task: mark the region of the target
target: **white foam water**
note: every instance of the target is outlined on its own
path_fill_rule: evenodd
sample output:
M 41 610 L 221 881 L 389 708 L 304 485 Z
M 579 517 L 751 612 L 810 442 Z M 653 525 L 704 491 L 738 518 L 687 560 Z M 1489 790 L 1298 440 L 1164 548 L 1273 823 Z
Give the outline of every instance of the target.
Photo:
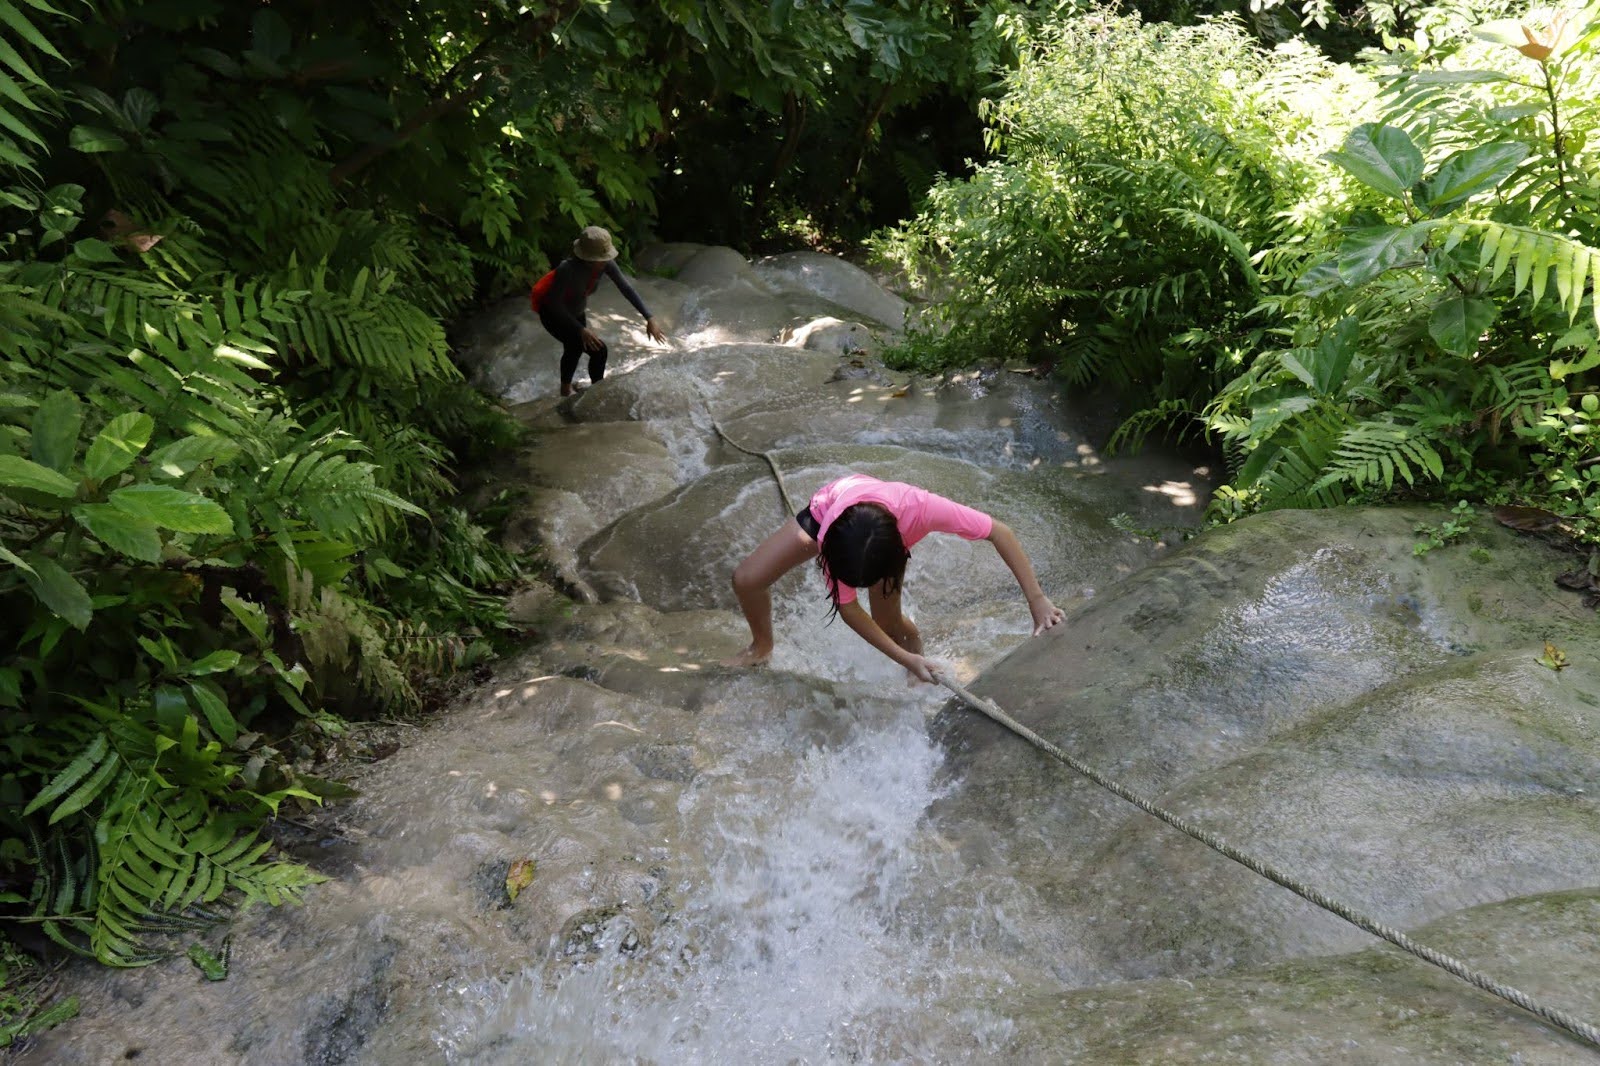
M 681 827 L 709 857 L 710 880 L 680 886 L 679 910 L 637 952 L 624 951 L 634 933 L 620 926 L 608 929 L 596 953 L 577 965 L 562 960 L 502 982 L 484 981 L 445 991 L 457 1001 L 450 1023 L 435 1034 L 450 1062 L 637 1063 L 923 1061 L 926 1003 L 953 971 L 942 945 L 934 958 L 915 933 L 897 922 L 897 906 L 918 879 L 948 876 L 949 857 L 926 827 L 922 816 L 939 794 L 940 754 L 928 741 L 919 708 L 909 702 L 895 721 L 856 731 L 838 748 L 812 747 L 801 759 L 768 759 L 750 750 L 684 796 Z M 728 788 L 720 776 L 787 771 L 794 777 L 782 787 Z

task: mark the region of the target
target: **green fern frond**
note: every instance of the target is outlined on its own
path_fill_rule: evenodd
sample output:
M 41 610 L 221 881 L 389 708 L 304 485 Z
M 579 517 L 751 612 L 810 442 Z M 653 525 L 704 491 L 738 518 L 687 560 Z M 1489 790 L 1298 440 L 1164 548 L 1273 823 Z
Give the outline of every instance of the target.
M 348 440 L 308 438 L 301 447 L 269 464 L 263 484 L 263 498 L 288 511 L 302 513 L 321 530 L 356 529 L 374 537 L 389 527 L 398 512 L 421 516 L 426 513 L 408 501 L 380 487 L 376 482 L 374 464 L 349 461 L 341 452 L 357 444 Z
M 324 366 L 352 365 L 374 375 L 396 378 L 407 383 L 430 379 L 449 380 L 460 376 L 448 355 L 448 346 L 442 326 L 424 310 L 388 293 L 388 282 L 363 267 L 351 280 L 349 293 L 330 289 L 326 261 L 310 269 L 293 267 L 282 276 L 282 285 L 301 294 L 287 309 L 288 319 L 281 328 L 281 337 L 311 361 Z
M 1191 291 L 1209 295 L 1212 270 L 1197 268 L 1186 271 L 1164 274 L 1145 284 L 1109 290 L 1103 297 L 1106 307 L 1127 316 L 1134 321 L 1141 321 L 1161 313 L 1163 309 L 1182 314 Z
M 1192 433 L 1204 432 L 1199 416 L 1186 399 L 1170 399 L 1135 413 L 1118 426 L 1108 441 L 1105 450 L 1110 455 L 1123 451 L 1139 452 L 1149 434 L 1158 430 L 1176 429 L 1176 438 L 1179 442 Z
M 1540 306 L 1553 279 L 1557 304 L 1567 313 L 1569 323 L 1575 320 L 1586 299 L 1600 327 L 1600 301 L 1594 298 L 1600 283 L 1600 251 L 1558 233 L 1484 220 L 1461 219 L 1439 226 L 1435 237 L 1447 250 L 1472 237 L 1479 245 L 1479 270 L 1487 270 L 1491 281 L 1498 281 L 1508 269 L 1512 270 L 1515 295 L 1528 290 L 1534 306 Z
M 1414 427 L 1387 421 L 1366 421 L 1351 427 L 1342 435 L 1331 461 L 1327 463 L 1324 474 L 1314 485 L 1314 489 L 1326 489 L 1337 484 L 1350 484 L 1359 491 L 1381 484 L 1385 490 L 1393 489 L 1396 475 L 1412 486 L 1421 478 L 1436 480 L 1443 478 L 1443 461 L 1431 441 Z
M 48 152 L 46 142 L 35 127 L 32 116 L 46 111 L 57 95 L 52 81 L 35 67 L 40 58 L 66 63 L 66 59 L 37 26 L 24 7 L 9 0 L 0 0 L 0 167 L 10 167 L 36 176 L 40 173 L 37 164 Z M 55 15 L 62 14 L 42 0 L 27 0 L 28 6 Z
M 418 698 L 410 679 L 391 651 L 389 639 L 380 621 L 368 606 L 331 588 L 323 588 L 315 606 L 295 612 L 296 624 L 308 657 L 322 676 L 354 675 L 357 686 L 363 693 L 389 708 L 415 709 Z
M 323 879 L 303 867 L 269 860 L 270 844 L 244 828 L 237 816 L 217 815 L 202 795 L 174 788 L 151 790 L 145 802 L 123 804 L 108 812 L 96 832 L 118 846 L 103 849 L 98 875 L 101 890 L 90 936 L 91 949 L 100 961 L 117 966 L 142 965 L 162 957 L 147 949 L 149 934 L 197 905 L 216 903 L 230 891 L 239 893 L 243 903 L 296 901 L 304 888 Z
M 1079 330 L 1070 335 L 1060 345 L 1060 358 L 1056 371 L 1070 386 L 1079 387 L 1095 381 L 1115 359 L 1115 348 L 1093 330 Z
M 1250 249 L 1237 233 L 1221 223 L 1198 212 L 1181 208 L 1165 208 L 1162 213 L 1179 220 L 1189 229 L 1210 237 L 1220 244 L 1232 257 L 1253 294 L 1260 295 L 1260 280 L 1251 260 L 1252 254 Z
M 1272 439 L 1257 447 L 1267 449 L 1264 458 L 1247 463 L 1238 473 L 1241 486 L 1259 489 L 1262 509 L 1292 507 L 1329 507 L 1343 503 L 1345 496 L 1342 484 L 1319 484 L 1320 476 L 1338 446 L 1349 423 L 1349 417 L 1342 408 L 1330 403 L 1316 403 L 1286 420 L 1273 434 Z

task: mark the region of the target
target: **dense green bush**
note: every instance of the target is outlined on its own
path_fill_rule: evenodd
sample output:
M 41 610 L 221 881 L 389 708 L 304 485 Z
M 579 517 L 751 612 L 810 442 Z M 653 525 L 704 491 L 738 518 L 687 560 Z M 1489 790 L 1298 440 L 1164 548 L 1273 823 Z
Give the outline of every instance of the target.
M 1479 41 L 1399 55 L 1381 74 L 1386 90 L 1373 106 L 1379 120 L 1356 126 L 1330 159 L 1356 184 L 1360 201 L 1347 218 L 1338 246 L 1307 269 L 1276 309 L 1291 324 L 1290 347 L 1266 351 L 1209 405 L 1205 422 L 1241 461 L 1233 486 L 1218 502 L 1227 513 L 1263 506 L 1301 506 L 1435 483 L 1448 496 L 1532 503 L 1574 520 L 1571 528 L 1593 537 L 1600 511 L 1589 431 L 1595 401 L 1585 375 L 1598 364 L 1595 292 L 1600 183 L 1586 139 L 1597 126 L 1594 9 L 1538 23 L 1495 22 L 1478 28 Z
M 380 63 L 348 39 L 291 32 L 284 4 L 220 27 L 203 4 L 163 11 L 108 4 L 80 20 L 0 1 L 3 115 L 0 264 L 0 586 L 5 647 L 0 659 L 0 906 L 67 946 L 121 966 L 151 959 L 146 931 L 201 920 L 233 900 L 292 900 L 313 876 L 273 858 L 259 827 L 285 803 L 314 802 L 324 787 L 305 769 L 345 726 L 338 714 L 415 709 L 421 684 L 482 659 L 505 614 L 495 590 L 515 574 L 515 563 L 455 508 L 452 463 L 474 445 L 512 440 L 511 424 L 459 379 L 440 322 L 477 294 L 471 234 L 384 195 L 354 196 L 329 182 L 340 132 L 393 113 L 369 82 Z M 68 85 L 44 74 L 54 66 L 83 73 Z
M 1100 13 L 1072 21 L 1050 45 L 1028 56 L 990 120 L 999 158 L 968 179 L 940 185 L 921 216 L 882 239 L 885 257 L 913 270 L 946 272 L 953 286 L 898 358 L 933 368 L 990 356 L 1053 361 L 1068 388 L 1109 387 L 1133 410 L 1112 443 L 1136 444 L 1156 427 L 1204 434 L 1227 450 L 1234 478 L 1219 494 L 1213 513 L 1224 518 L 1264 507 L 1321 505 L 1406 491 L 1546 506 L 1587 537 L 1600 531 L 1600 473 L 1589 434 L 1599 403 L 1587 378 L 1596 367 L 1597 194 L 1597 9 L 1592 7 L 1469 26 L 1456 8 L 1422 20 L 1430 26 L 1359 66 L 1333 65 L 1292 44 L 1265 51 L 1227 23 L 1179 30 Z
M 1264 52 L 1239 25 L 1224 21 L 1189 27 L 1142 23 L 1135 17 L 1101 13 L 1071 20 L 1036 44 L 989 113 L 995 159 L 968 179 L 943 182 L 931 193 L 925 212 L 881 241 L 880 253 L 913 273 L 937 273 L 950 283 L 950 297 L 937 305 L 901 357 L 927 368 L 983 357 L 1052 361 L 1070 387 L 1103 382 L 1152 415 L 1129 426 L 1132 433 L 1197 412 L 1278 322 L 1259 311 L 1263 297 L 1282 287 L 1334 228 L 1344 203 L 1320 183 L 1318 155 L 1336 144 L 1339 114 L 1352 114 L 1373 92 L 1368 81 L 1295 44 Z

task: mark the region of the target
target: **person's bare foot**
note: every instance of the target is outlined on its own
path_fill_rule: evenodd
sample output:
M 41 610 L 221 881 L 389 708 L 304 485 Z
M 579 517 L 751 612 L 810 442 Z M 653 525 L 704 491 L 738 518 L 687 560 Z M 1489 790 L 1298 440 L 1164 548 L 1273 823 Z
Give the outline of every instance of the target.
M 736 655 L 727 659 L 721 660 L 720 665 L 732 668 L 746 668 L 766 664 L 770 658 L 771 648 L 762 651 L 751 645 Z
M 584 387 L 571 383 L 565 383 L 560 386 L 560 396 L 565 397 L 576 395 L 584 391 Z

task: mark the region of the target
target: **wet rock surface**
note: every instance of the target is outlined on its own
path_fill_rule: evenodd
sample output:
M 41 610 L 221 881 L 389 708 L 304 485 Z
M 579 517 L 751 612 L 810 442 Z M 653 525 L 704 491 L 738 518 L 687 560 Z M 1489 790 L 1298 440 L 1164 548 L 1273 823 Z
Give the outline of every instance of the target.
M 1571 558 L 1480 520 L 1466 540 L 1415 557 L 1417 509 L 1274 512 L 1183 542 L 1172 530 L 1196 525 L 1214 472 L 1182 455 L 1102 456 L 1086 418 L 1029 375 L 987 372 L 934 383 L 883 369 L 851 337 L 892 338 L 905 306 L 855 267 L 803 253 L 750 264 L 730 250 L 675 244 L 640 250 L 635 277 L 676 340 L 661 350 L 631 333 L 632 308 L 592 305 L 613 346 L 613 374 L 573 401 L 554 397 L 554 361 L 524 303 L 489 312 L 467 332 L 469 357 L 536 431 L 527 453 L 508 459 L 506 482 L 527 494 L 510 536 L 541 551 L 553 579 L 523 591 L 516 608 L 539 638 L 459 704 L 354 780 L 362 795 L 327 816 L 329 878 L 297 909 L 252 912 L 235 923 L 231 977 L 207 983 L 185 962 L 133 974 L 77 970 L 85 1017 L 38 1039 L 21 1061 L 62 1063 L 729 1062 L 1586 1062 L 1594 1057 L 1544 1024 L 1358 932 L 1137 811 L 900 672 L 840 626 L 825 626 L 819 578 L 805 568 L 774 587 L 779 647 L 769 668 L 736 673 L 717 665 L 748 639 L 727 583 L 733 564 L 787 517 L 768 467 L 716 435 L 774 455 L 797 502 L 848 469 L 911 481 L 988 510 L 1016 529 L 1068 624 L 1034 640 L 1013 580 L 987 545 L 931 536 L 914 550 L 905 597 L 932 654 L 1046 737 L 1176 811 L 1392 925 L 1579 1015 L 1600 1016 L 1600 682 L 1596 615 L 1551 582 Z M 1549 640 L 1572 662 L 1558 673 L 1537 662 Z

